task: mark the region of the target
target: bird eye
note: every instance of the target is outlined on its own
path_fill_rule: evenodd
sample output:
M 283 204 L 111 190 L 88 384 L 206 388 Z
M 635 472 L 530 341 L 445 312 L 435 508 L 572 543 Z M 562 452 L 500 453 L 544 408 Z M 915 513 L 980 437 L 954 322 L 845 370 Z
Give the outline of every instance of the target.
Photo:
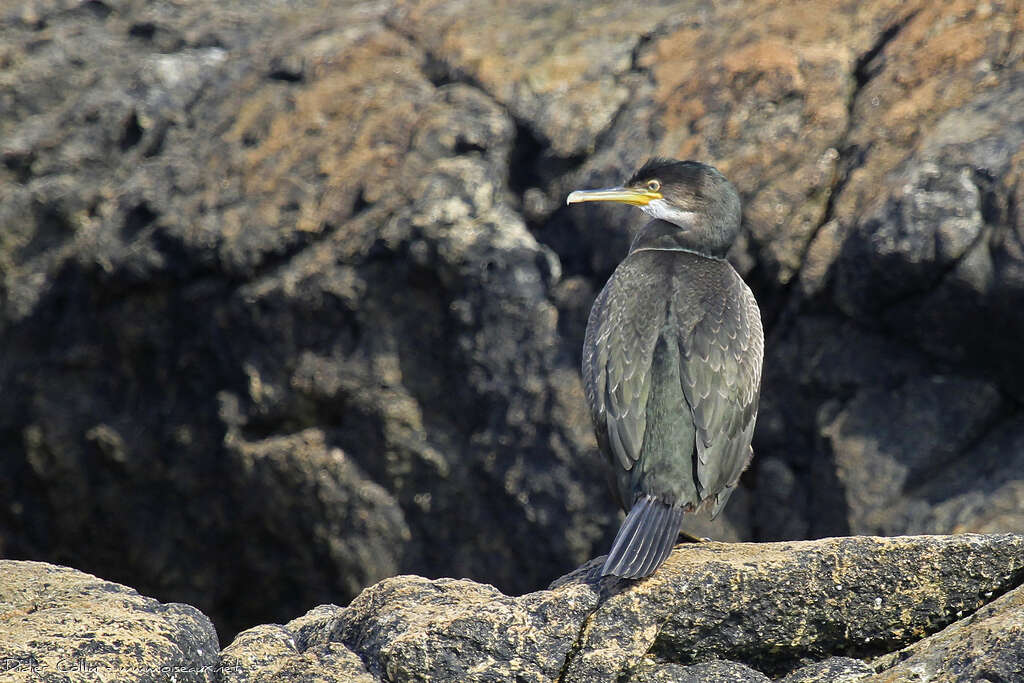
M 657 180 L 650 180 L 647 184 L 647 189 L 652 192 L 656 192 L 660 190 L 662 184 Z

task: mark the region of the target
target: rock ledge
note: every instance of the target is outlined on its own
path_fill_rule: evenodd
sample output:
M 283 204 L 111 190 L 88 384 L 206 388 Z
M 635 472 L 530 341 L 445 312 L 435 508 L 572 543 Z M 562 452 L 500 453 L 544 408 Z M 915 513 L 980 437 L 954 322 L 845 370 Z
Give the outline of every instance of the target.
M 654 576 L 637 583 L 599 577 L 600 557 L 552 583 L 550 588 L 513 598 L 475 581 L 397 576 L 368 587 L 346 608 L 326 604 L 285 625 L 261 625 L 243 632 L 220 654 L 211 622 L 191 606 L 159 603 L 130 589 L 69 569 L 34 562 L 0 561 L 0 615 L 6 636 L 0 652 L 8 680 L 91 681 L 116 672 L 117 680 L 166 680 L 171 672 L 177 681 L 563 681 L 617 681 L 660 683 L 688 681 L 873 681 L 936 681 L 1019 680 L 1024 673 L 1024 535 L 965 535 L 884 538 L 855 537 L 784 543 L 683 545 Z

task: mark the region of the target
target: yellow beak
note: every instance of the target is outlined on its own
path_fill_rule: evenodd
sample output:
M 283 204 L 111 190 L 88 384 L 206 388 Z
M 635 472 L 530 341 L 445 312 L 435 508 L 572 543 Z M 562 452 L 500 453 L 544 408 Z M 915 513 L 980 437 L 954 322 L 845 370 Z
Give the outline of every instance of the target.
M 655 200 L 664 198 L 660 192 L 622 187 L 615 187 L 606 189 L 594 190 L 583 190 L 575 191 L 569 194 L 566 201 L 567 205 L 584 202 L 618 202 L 638 206 L 644 206 Z

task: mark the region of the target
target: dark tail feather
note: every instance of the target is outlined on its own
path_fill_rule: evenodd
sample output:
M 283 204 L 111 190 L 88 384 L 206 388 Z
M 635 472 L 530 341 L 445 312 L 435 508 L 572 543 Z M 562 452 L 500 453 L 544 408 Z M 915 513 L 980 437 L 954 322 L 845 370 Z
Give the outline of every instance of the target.
M 671 552 L 682 524 L 683 509 L 663 503 L 653 498 L 645 496 L 637 501 L 629 512 L 618 533 L 602 569 L 602 575 L 613 575 L 626 578 L 638 578 L 650 575 L 661 565 Z

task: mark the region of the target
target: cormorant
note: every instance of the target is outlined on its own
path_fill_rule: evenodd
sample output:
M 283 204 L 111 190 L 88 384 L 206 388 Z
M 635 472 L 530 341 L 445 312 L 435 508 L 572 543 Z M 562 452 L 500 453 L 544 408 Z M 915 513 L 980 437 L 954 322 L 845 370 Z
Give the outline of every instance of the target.
M 622 187 L 572 192 L 566 202 L 612 201 L 638 206 L 652 218 L 635 237 L 628 252 L 593 303 L 586 330 L 582 366 L 585 389 L 600 449 L 612 464 L 614 490 L 627 514 L 602 569 L 602 574 L 636 579 L 653 573 L 670 554 L 680 531 L 684 512 L 710 508 L 712 519 L 722 510 L 752 456 L 751 441 L 757 411 L 763 352 L 763 335 L 759 308 L 749 288 L 725 258 L 740 229 L 740 199 L 734 187 L 716 168 L 697 162 L 655 158 L 647 162 Z

